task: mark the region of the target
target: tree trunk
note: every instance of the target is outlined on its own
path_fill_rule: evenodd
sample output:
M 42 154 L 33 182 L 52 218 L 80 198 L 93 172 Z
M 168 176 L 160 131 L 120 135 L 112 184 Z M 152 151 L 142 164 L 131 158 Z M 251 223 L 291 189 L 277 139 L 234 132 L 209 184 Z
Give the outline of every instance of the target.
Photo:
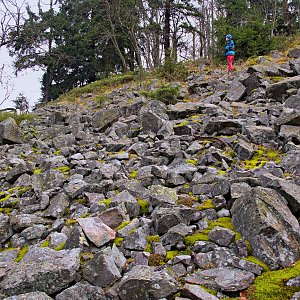
M 173 0 L 166 0 L 165 9 L 165 13 L 164 32 L 164 45 L 165 55 L 165 59 L 170 58 L 171 53 L 170 48 L 170 31 L 171 13 L 171 1 Z

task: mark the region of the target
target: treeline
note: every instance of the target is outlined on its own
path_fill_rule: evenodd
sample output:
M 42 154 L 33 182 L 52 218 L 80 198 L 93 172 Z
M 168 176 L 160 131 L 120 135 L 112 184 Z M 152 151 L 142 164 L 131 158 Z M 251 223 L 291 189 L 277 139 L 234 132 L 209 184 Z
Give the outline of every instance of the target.
M 47 102 L 57 98 L 61 94 L 75 87 L 84 85 L 106 76 L 111 73 L 121 73 L 142 68 L 153 69 L 167 62 L 175 63 L 181 60 L 218 57 L 223 56 L 225 33 L 231 33 L 234 37 L 237 47 L 237 57 L 242 58 L 265 54 L 276 47 L 276 39 L 294 33 L 299 27 L 300 0 L 201 0 L 195 1 L 179 0 L 49 0 L 48 5 L 39 5 L 38 12 L 29 7 L 17 26 L 12 26 L 6 36 L 5 45 L 9 47 L 11 55 L 15 57 L 15 66 L 17 71 L 28 68 L 42 67 L 45 71 L 42 81 L 42 101 Z

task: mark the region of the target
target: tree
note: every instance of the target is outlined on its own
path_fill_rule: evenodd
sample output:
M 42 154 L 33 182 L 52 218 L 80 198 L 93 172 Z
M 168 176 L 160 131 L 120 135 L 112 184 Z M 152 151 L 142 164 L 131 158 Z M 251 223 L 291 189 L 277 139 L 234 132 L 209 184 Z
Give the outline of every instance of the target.
M 18 97 L 14 100 L 13 101 L 15 105 L 15 109 L 19 111 L 21 113 L 28 113 L 29 111 L 29 103 L 27 99 L 23 94 L 24 93 L 20 93 Z

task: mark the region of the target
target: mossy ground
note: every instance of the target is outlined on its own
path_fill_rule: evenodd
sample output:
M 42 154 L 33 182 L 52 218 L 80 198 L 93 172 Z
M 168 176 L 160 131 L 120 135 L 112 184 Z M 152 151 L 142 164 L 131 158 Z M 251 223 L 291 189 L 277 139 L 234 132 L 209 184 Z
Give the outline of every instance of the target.
M 271 271 L 266 272 L 256 278 L 253 285 L 249 289 L 247 295 L 247 299 L 252 300 L 290 300 L 295 292 L 300 291 L 300 287 L 296 287 L 286 286 L 285 284 L 287 281 L 300 275 L 300 260 L 295 265 L 281 270 Z

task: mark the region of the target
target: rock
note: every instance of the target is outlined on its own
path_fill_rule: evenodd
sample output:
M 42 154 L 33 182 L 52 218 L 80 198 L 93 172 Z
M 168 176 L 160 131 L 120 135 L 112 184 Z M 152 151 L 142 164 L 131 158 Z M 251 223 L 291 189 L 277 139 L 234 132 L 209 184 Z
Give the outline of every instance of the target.
M 134 232 L 129 233 L 129 235 L 125 237 L 122 246 L 123 244 L 124 248 L 131 250 L 142 251 L 146 248 L 148 241 L 147 243 L 147 238 L 150 234 L 150 230 L 148 226 L 146 225 L 142 227 L 140 227 L 136 230 L 132 231 Z
M 246 126 L 245 128 L 245 132 L 250 141 L 256 144 L 261 144 L 270 142 L 275 140 L 276 139 L 276 135 L 273 129 L 269 127 L 263 126 Z
M 116 206 L 120 203 L 124 203 L 128 214 L 129 214 L 130 218 L 132 218 L 138 216 L 140 211 L 140 207 L 136 199 L 127 191 L 122 191 L 121 193 L 113 197 L 112 196 L 111 206 Z
M 0 244 L 5 242 L 12 236 L 14 232 L 13 229 L 10 224 L 10 220 L 9 216 L 5 215 L 1 213 L 0 214 Z
M 75 285 L 65 290 L 59 294 L 55 297 L 55 300 L 70 300 L 70 299 L 75 300 L 94 299 L 100 300 L 104 300 L 108 299 L 106 298 L 103 290 L 101 287 L 93 286 L 88 283 L 76 283 Z
M 149 187 L 150 202 L 152 206 L 162 206 L 166 204 L 176 204 L 178 198 L 177 194 L 173 189 L 169 188 L 159 185 L 153 185 Z
M 209 239 L 218 244 L 222 246 L 228 246 L 234 239 L 236 234 L 231 230 L 229 229 L 217 226 L 210 231 L 208 235 Z
M 192 233 L 193 233 L 193 228 L 181 223 L 181 224 L 176 225 L 168 230 L 168 232 L 163 236 L 162 236 L 161 240 L 164 246 L 165 245 L 169 245 L 174 246 L 182 241 L 184 237 Z
M 127 212 L 124 204 L 122 203 L 117 206 L 118 207 L 112 207 L 114 208 L 107 209 L 103 212 L 97 214 L 97 215 L 101 220 L 101 221 L 112 229 L 114 230 L 125 221 L 127 221 L 129 220 L 129 216 L 126 214 Z
M 219 298 L 209 293 L 199 286 L 198 285 L 186 284 L 185 283 L 183 290 L 181 291 L 181 295 L 187 297 L 189 298 L 187 299 L 198 300 L 218 300 Z
M 8 171 L 5 178 L 7 182 L 14 183 L 22 174 L 26 174 L 24 173 L 31 175 L 33 174 L 33 169 L 31 165 L 27 162 L 22 162 L 12 169 Z
M 49 297 L 46 293 L 36 291 L 38 292 L 33 292 L 22 294 L 17 295 L 10 297 L 2 299 L 4 300 L 39 300 L 50 300 L 54 298 Z
M 234 135 L 241 132 L 242 130 L 242 122 L 236 119 L 228 119 L 214 118 L 210 118 L 204 129 L 207 134 L 228 135 Z
M 41 224 L 45 225 L 53 223 L 51 221 L 37 216 L 33 214 L 19 214 L 17 215 L 11 216 L 10 221 L 10 223 L 12 227 L 15 231 L 19 232 L 25 229 L 26 228 L 31 227 L 37 224 Z
M 3 144 L 20 144 L 24 142 L 24 138 L 23 133 L 16 123 L 15 119 L 14 119 L 10 117 L 0 123 L 0 145 Z
M 287 90 L 291 88 L 295 88 L 299 89 L 300 87 L 300 75 L 299 75 L 289 78 L 288 78 L 273 84 L 267 87 L 266 92 L 267 90 L 267 97 L 271 98 L 278 101 L 283 102 L 287 96 Z
M 168 119 L 168 117 L 166 113 L 166 105 L 161 102 L 156 100 L 152 100 L 142 107 L 140 112 L 140 116 L 142 127 L 143 132 L 152 132 L 157 133 Z
M 79 224 L 90 241 L 91 241 L 96 245 L 94 246 L 100 247 L 111 241 L 115 239 L 115 231 L 113 230 L 102 222 L 100 218 L 92 217 L 88 217 L 86 218 L 81 218 L 77 219 L 77 220 Z
M 72 198 L 73 199 L 83 194 L 87 189 L 89 185 L 84 180 L 78 179 L 77 179 L 70 181 L 64 188 L 64 190 L 68 196 Z
M 174 294 L 178 291 L 178 284 L 175 279 L 170 276 L 165 270 L 159 271 L 155 271 L 154 268 L 145 266 L 136 266 L 131 269 L 128 273 L 126 273 L 120 282 L 119 287 L 119 295 L 122 300 L 136 300 L 147 299 L 158 300 L 167 297 L 169 297 Z
M 92 284 L 99 287 L 106 287 L 110 285 L 122 277 L 118 267 L 115 262 L 111 254 L 112 253 L 110 248 L 105 248 L 107 249 L 102 250 L 94 255 L 93 259 L 88 262 L 83 269 L 83 274 L 84 278 Z
M 254 148 L 252 147 L 251 143 L 248 142 L 243 139 L 239 139 L 235 146 L 234 145 L 234 150 L 238 157 L 242 160 L 250 160 L 253 155 L 255 152 Z
M 49 217 L 58 218 L 63 216 L 67 207 L 68 207 L 70 203 L 65 193 L 58 193 L 58 194 L 51 198 L 49 207 L 45 210 L 44 215 L 45 217 Z
M 94 116 L 93 118 L 92 125 L 93 127 L 103 131 L 110 125 L 118 120 L 119 116 L 118 110 L 114 109 L 105 109 L 107 110 L 102 110 L 97 112 Z
M 286 267 L 296 261 L 300 258 L 300 247 L 299 224 L 297 220 L 293 215 L 289 209 L 284 198 L 275 191 L 270 189 L 258 187 L 253 188 L 251 192 L 236 200 L 233 205 L 231 210 L 232 216 L 232 221 L 235 229 L 250 242 L 253 250 L 253 255 L 260 259 L 273 269 L 280 267 Z
M 260 83 L 258 77 L 256 73 L 253 73 L 249 75 L 244 79 L 241 82 L 244 87 L 246 87 L 246 94 L 249 95 L 250 95 L 253 90 L 257 89 L 260 85 Z
M 53 147 L 58 150 L 59 150 L 65 147 L 72 147 L 75 143 L 76 145 L 76 139 L 74 135 L 72 134 L 62 134 L 64 135 L 59 135 L 54 137 L 52 141 Z
M 288 204 L 288 205 L 292 212 L 295 216 L 298 216 L 300 212 L 300 186 L 291 182 L 284 180 L 279 180 L 279 186 L 280 184 L 279 193 L 287 200 Z
M 284 139 L 285 143 L 291 141 L 298 145 L 299 143 L 300 145 L 300 126 L 294 126 L 286 125 L 282 125 L 280 128 L 279 137 Z
M 10 296 L 13 295 L 37 291 L 44 292 L 48 294 L 52 294 L 58 292 L 67 287 L 75 278 L 76 273 L 79 269 L 79 257 L 80 253 L 79 249 L 66 250 L 56 251 L 48 248 L 30 247 L 28 251 L 20 262 L 12 268 L 8 274 L 3 279 L 0 284 L 0 287 L 4 293 Z
M 282 159 L 279 165 L 281 167 L 284 169 L 284 172 L 287 172 L 291 174 L 300 174 L 300 152 L 299 150 L 295 150 L 293 151 L 289 151 Z
M 235 82 L 237 83 L 232 84 L 226 95 L 226 100 L 231 101 L 229 102 L 234 102 L 241 101 L 245 95 L 247 90 L 245 86 L 241 83 L 239 82 Z
M 288 55 L 289 57 L 296 58 L 300 58 L 300 50 L 299 48 L 296 48 L 289 50 Z
M 187 277 L 186 280 L 187 283 L 202 285 L 213 290 L 229 292 L 240 291 L 247 289 L 254 281 L 254 275 L 250 272 L 229 267 L 223 268 L 218 268 L 201 271 L 196 272 L 192 275 Z

